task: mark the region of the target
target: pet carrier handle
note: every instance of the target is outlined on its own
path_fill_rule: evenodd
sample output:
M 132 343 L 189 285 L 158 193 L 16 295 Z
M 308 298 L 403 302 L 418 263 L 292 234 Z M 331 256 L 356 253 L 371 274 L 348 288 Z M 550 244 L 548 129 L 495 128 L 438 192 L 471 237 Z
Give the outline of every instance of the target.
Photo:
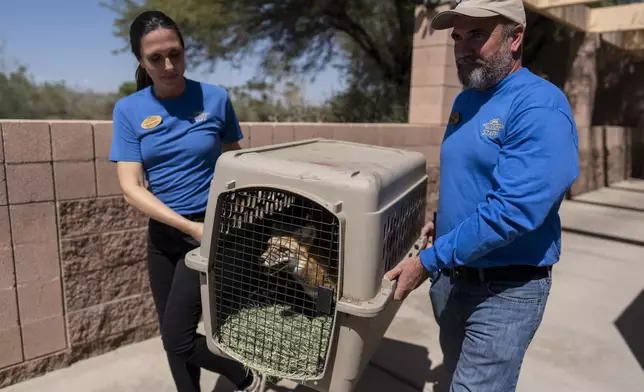
M 383 311 L 392 300 L 397 286 L 397 282 L 389 280 L 383 277 L 380 290 L 376 296 L 369 300 L 365 301 L 358 301 L 345 298 L 341 298 L 337 306 L 337 311 L 348 314 L 361 317 L 370 318 L 376 317 L 379 313 Z M 428 238 L 422 236 L 414 244 L 405 257 L 415 257 L 427 246 Z
M 371 318 L 376 317 L 381 312 L 382 312 L 391 300 L 395 291 L 396 283 L 395 281 L 390 281 L 385 278 L 382 278 L 381 288 L 377 295 L 370 300 L 364 301 L 355 300 L 347 298 L 341 298 L 337 305 L 337 311 L 348 314 L 360 317 Z
M 196 248 L 185 255 L 185 263 L 187 267 L 200 272 L 205 273 L 207 272 L 207 264 L 208 260 L 200 255 L 200 248 Z

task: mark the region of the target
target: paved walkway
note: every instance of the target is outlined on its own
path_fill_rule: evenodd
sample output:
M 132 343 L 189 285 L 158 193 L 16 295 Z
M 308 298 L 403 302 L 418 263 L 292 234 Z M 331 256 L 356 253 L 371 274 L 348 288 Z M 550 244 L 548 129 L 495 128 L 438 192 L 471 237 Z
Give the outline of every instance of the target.
M 554 271 L 554 285 L 543 323 L 528 352 L 519 383 L 518 392 L 564 391 L 602 392 L 613 390 L 624 392 L 640 392 L 644 390 L 644 346 L 634 341 L 641 338 L 641 322 L 644 318 L 644 182 L 629 181 L 585 195 L 577 200 L 565 202 L 560 211 L 565 228 L 562 259 Z M 445 386 L 441 381 L 441 354 L 437 339 L 437 325 L 433 322 L 426 284 L 414 292 L 404 303 L 355 392 L 379 392 L 444 391 Z M 0 392 L 130 392 L 173 392 L 173 387 L 158 337 L 101 356 L 83 361 L 65 369 L 0 390 Z M 202 378 L 203 391 L 228 392 L 231 386 L 205 371 Z M 305 391 L 285 381 L 272 392 Z

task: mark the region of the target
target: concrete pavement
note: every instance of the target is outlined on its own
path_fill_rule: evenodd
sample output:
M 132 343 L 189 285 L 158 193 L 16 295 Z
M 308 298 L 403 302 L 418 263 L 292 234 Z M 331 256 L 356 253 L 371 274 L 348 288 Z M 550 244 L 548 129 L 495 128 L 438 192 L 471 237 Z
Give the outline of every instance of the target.
M 566 201 L 560 210 L 565 229 L 562 259 L 555 269 L 553 286 L 543 323 L 531 345 L 525 360 L 518 387 L 519 392 L 556 391 L 602 392 L 615 389 L 621 392 L 642 392 L 644 388 L 644 347 L 634 339 L 641 339 L 642 328 L 635 320 L 644 320 L 644 182 L 637 181 L 628 181 L 583 196 L 574 201 Z M 431 313 L 427 283 L 410 295 L 401 308 L 355 392 L 381 392 L 445 391 L 441 368 L 442 355 L 438 343 L 438 330 Z M 154 339 L 128 346 L 115 351 L 4 389 L 0 392 L 105 392 L 109 391 L 168 392 L 174 391 L 159 339 Z M 204 370 L 202 378 L 203 391 L 227 392 L 232 387 Z M 304 390 L 284 381 L 273 392 Z

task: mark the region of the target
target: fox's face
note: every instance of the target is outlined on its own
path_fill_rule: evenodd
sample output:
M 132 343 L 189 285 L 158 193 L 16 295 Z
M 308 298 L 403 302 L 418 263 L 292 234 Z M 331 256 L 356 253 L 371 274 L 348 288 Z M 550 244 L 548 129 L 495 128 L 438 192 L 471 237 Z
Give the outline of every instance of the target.
M 308 250 L 306 245 L 300 244 L 297 239 L 291 236 L 279 236 L 277 237 L 271 237 L 268 242 L 268 247 L 261 257 L 263 266 L 272 267 L 284 264 L 291 264 L 294 266 L 298 266 L 300 258 L 304 257 L 306 259 Z
M 302 262 L 306 262 L 308 258 L 308 250 L 316 234 L 315 228 L 311 226 L 307 226 L 297 228 L 280 233 L 280 235 L 273 235 L 268 241 L 268 249 L 261 255 L 261 261 L 263 266 L 272 267 L 284 264 L 288 264 L 295 268 Z

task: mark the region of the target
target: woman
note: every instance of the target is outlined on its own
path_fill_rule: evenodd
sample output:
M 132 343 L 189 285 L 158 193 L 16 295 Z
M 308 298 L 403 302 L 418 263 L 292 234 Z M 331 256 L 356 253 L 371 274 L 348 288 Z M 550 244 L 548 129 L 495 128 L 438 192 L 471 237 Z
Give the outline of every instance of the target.
M 113 138 L 109 160 L 117 163 L 118 178 L 126 201 L 150 217 L 148 232 L 148 266 L 150 283 L 160 325 L 162 339 L 173 378 L 179 392 L 199 391 L 200 368 L 223 374 L 236 385 L 239 391 L 252 391 L 258 381 L 252 372 L 247 372 L 240 363 L 214 355 L 207 348 L 205 337 L 196 332 L 201 310 L 198 272 L 186 268 L 183 255 L 200 245 L 210 183 L 217 159 L 222 151 L 240 149 L 238 141 L 243 138 L 235 112 L 225 90 L 217 86 L 193 81 L 183 77 L 185 66 L 183 38 L 176 24 L 162 12 L 148 11 L 137 16 L 130 26 L 130 42 L 132 51 L 139 63 L 136 73 L 137 92 L 118 101 L 115 106 L 113 116 Z

